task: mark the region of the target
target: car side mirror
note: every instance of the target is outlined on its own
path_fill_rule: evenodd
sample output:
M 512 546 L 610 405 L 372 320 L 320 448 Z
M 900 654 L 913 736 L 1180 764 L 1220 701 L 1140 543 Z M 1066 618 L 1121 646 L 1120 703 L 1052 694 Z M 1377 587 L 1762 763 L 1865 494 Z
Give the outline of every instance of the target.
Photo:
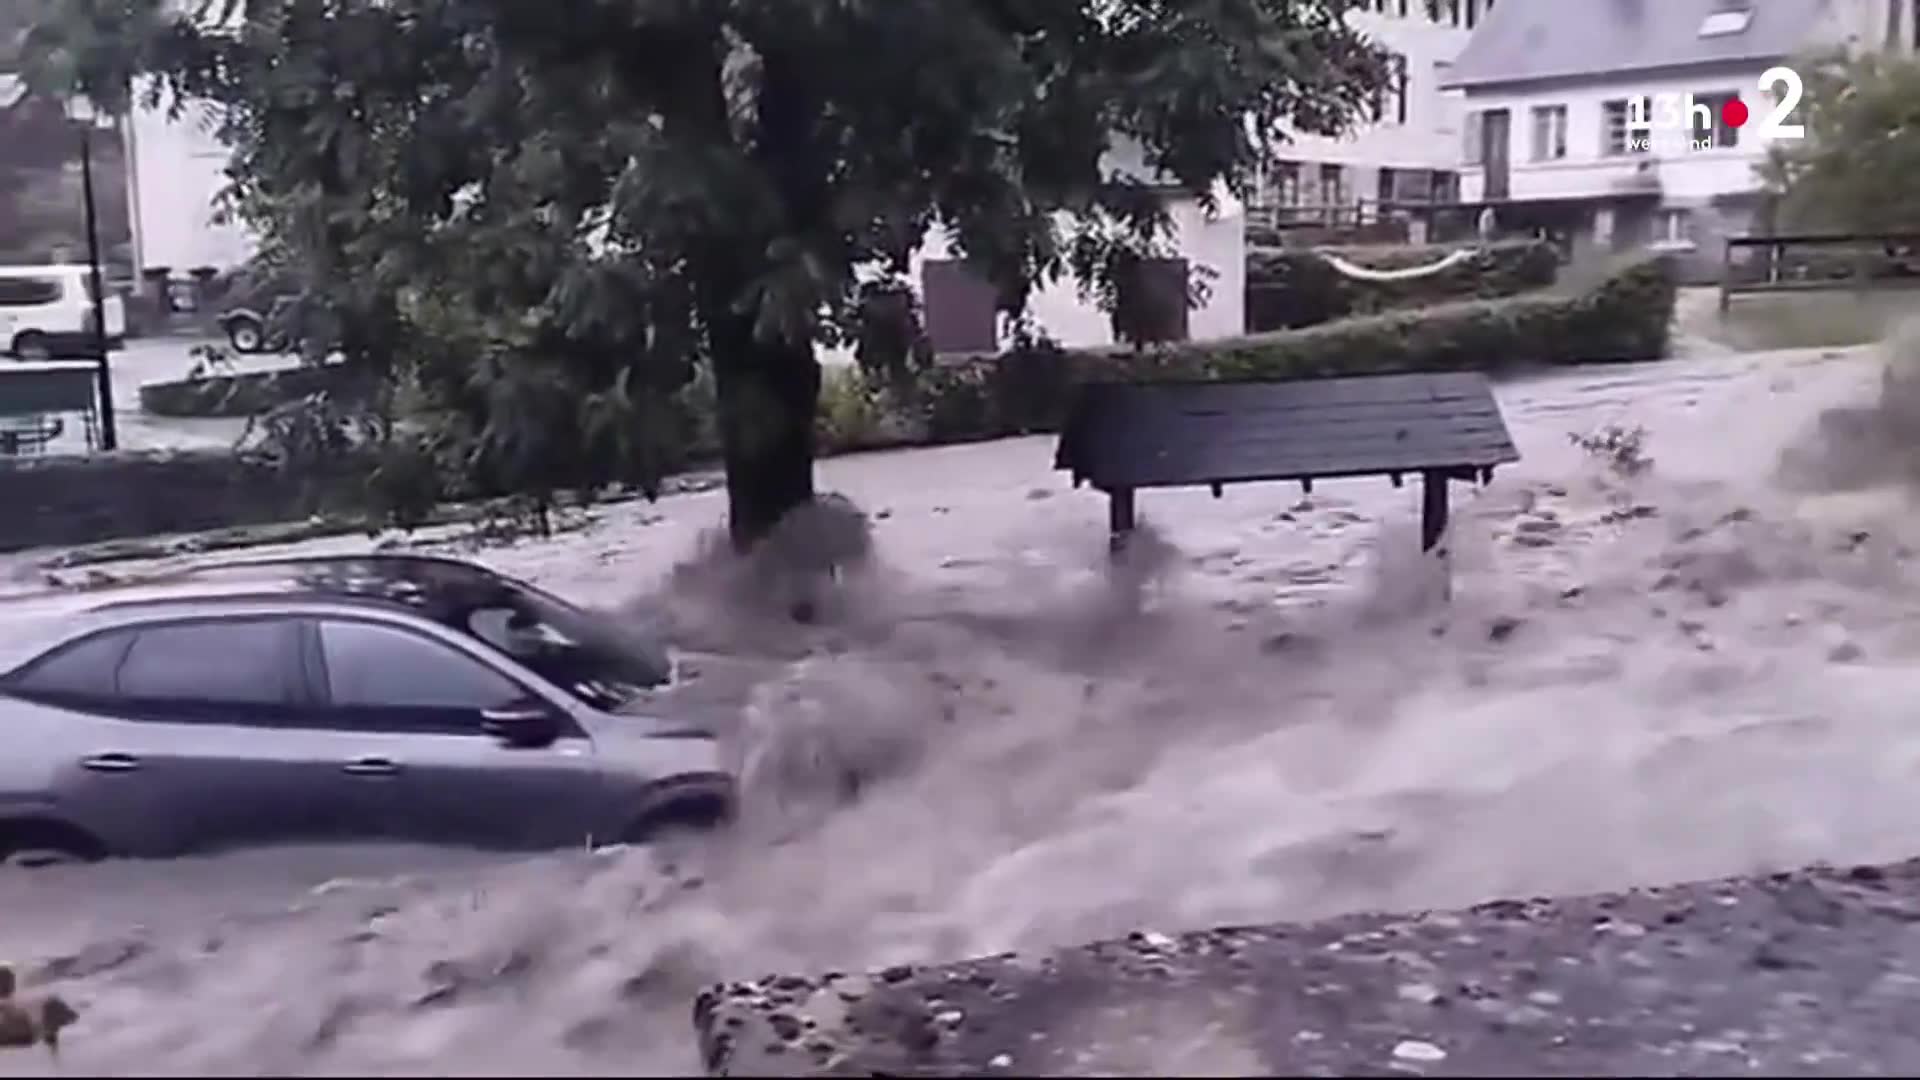
M 500 708 L 484 710 L 482 714 L 482 729 L 510 746 L 520 748 L 537 748 L 551 745 L 558 737 L 560 730 L 559 718 L 548 708 L 541 705 L 514 705 Z

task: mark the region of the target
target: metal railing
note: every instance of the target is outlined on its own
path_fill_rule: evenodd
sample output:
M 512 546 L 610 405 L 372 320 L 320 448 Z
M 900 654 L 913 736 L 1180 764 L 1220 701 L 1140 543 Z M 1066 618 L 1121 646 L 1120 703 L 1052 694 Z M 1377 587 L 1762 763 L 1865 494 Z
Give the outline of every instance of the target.
M 1733 237 L 1725 242 L 1718 306 L 1725 312 L 1734 294 L 1813 290 L 1833 290 L 1920 286 L 1920 233 L 1861 234 L 1828 233 Z

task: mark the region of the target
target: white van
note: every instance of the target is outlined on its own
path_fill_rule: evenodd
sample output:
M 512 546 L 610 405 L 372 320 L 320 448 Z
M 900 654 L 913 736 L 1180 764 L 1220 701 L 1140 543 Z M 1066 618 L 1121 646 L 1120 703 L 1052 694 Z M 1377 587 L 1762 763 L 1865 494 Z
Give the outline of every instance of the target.
M 93 349 L 93 308 L 90 270 L 83 264 L 33 266 L 0 266 L 0 345 L 17 360 L 30 360 L 89 355 Z M 119 295 L 109 294 L 103 304 L 109 349 L 119 348 L 124 342 L 127 321 L 124 303 Z

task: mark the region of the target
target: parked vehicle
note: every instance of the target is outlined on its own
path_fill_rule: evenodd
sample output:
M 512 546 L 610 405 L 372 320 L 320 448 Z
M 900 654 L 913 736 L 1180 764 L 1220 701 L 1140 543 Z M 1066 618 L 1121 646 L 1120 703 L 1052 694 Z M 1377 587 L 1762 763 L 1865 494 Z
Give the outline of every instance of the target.
M 5 342 L 8 352 L 18 360 L 44 360 L 60 356 L 91 356 L 96 346 L 94 331 L 94 306 L 91 270 L 85 265 L 64 264 L 41 266 L 0 266 L 0 342 Z M 108 349 L 118 349 L 125 343 L 126 313 L 123 298 L 110 292 L 103 305 Z
M 273 297 L 262 311 L 243 304 L 229 307 L 217 317 L 216 323 L 234 351 L 241 354 L 282 353 L 293 351 L 298 345 L 286 328 L 287 319 L 294 302 L 292 297 Z
M 663 653 L 607 616 L 579 608 L 526 584 L 458 560 L 400 556 L 268 560 L 200 568 L 143 583 L 88 590 L 54 590 L 0 602 L 0 713 L 7 749 L 0 756 L 0 857 L 18 864 L 112 856 L 166 856 L 207 849 L 308 841 L 390 841 L 520 849 L 645 840 L 664 828 L 711 825 L 730 814 L 733 787 L 714 734 L 688 719 L 649 715 L 644 697 L 671 674 Z
M 255 262 L 235 272 L 215 321 L 235 352 L 245 354 L 294 351 L 299 343 L 291 327 L 299 293 L 292 279 L 285 272 L 265 263 Z

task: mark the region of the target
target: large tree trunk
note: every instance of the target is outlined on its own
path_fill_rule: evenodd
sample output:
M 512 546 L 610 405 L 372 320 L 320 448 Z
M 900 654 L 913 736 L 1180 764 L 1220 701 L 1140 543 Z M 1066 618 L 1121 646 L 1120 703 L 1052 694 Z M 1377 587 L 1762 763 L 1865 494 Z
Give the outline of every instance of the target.
M 729 535 L 735 548 L 743 552 L 765 537 L 786 513 L 813 498 L 814 418 L 821 379 L 820 367 L 810 344 L 797 345 L 755 340 L 750 319 L 730 318 L 724 346 L 717 340 L 714 358 L 720 426 L 727 486 Z

